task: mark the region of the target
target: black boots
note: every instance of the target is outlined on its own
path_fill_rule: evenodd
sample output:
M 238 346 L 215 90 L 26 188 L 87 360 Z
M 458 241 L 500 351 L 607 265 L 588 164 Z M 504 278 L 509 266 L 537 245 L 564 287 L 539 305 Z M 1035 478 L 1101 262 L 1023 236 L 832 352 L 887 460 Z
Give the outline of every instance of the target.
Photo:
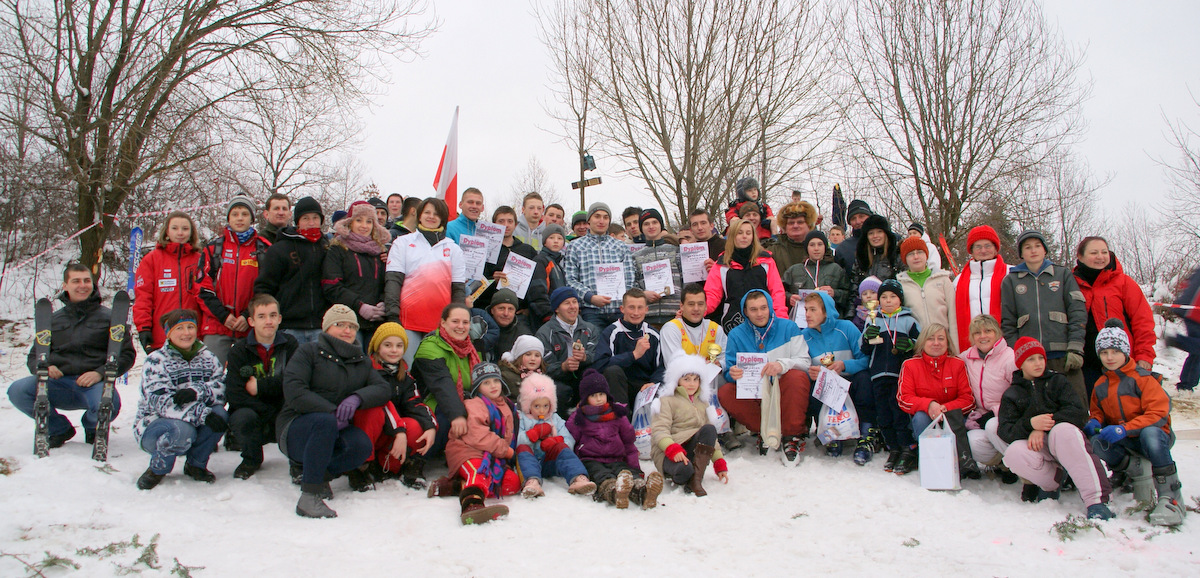
M 950 410 L 943 413 L 945 420 L 955 435 L 960 473 L 960 479 L 971 479 L 976 480 L 981 479 L 982 473 L 972 454 L 965 424 L 965 420 L 961 410 Z

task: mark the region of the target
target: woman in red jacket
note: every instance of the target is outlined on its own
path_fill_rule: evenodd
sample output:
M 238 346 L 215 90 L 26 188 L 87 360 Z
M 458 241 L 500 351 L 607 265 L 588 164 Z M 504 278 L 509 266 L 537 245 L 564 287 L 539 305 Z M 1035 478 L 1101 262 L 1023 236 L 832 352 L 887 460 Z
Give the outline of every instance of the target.
M 1140 369 L 1151 370 L 1156 356 L 1155 348 L 1156 340 L 1153 313 L 1145 296 L 1137 282 L 1125 273 L 1115 254 L 1110 251 L 1107 241 L 1101 237 L 1092 236 L 1084 238 L 1077 248 L 1077 263 L 1074 269 L 1074 274 L 1085 299 L 1089 314 L 1086 329 L 1083 372 L 1089 397 L 1096 382 L 1102 377 L 1104 370 L 1095 350 L 1096 337 L 1109 318 L 1122 319 L 1131 345 L 1131 355 Z
M 960 476 L 978 479 L 981 475 L 977 464 L 973 459 L 967 434 L 964 415 L 976 407 L 964 361 L 958 357 L 947 327 L 934 323 L 922 329 L 914 348 L 921 354 L 904 362 L 901 367 L 897 399 L 900 409 L 912 416 L 913 437 L 919 439 L 921 433 L 936 419 L 942 416 L 956 436 Z M 901 461 L 905 458 L 902 451 Z
M 137 328 L 139 340 L 147 353 L 162 346 L 166 337 L 158 318 L 167 312 L 179 309 L 199 310 L 198 285 L 201 272 L 200 261 L 201 255 L 197 228 L 192 218 L 183 212 L 176 211 L 169 214 L 158 234 L 155 248 L 142 259 L 136 274 L 133 320 Z

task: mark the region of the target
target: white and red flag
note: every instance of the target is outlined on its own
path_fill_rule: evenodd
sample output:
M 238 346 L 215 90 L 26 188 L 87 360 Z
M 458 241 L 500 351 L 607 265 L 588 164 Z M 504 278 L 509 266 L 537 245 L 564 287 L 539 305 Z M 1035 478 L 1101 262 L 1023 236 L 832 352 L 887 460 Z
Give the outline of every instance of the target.
M 457 190 L 458 168 L 457 164 L 458 142 L 458 123 L 459 109 L 456 107 L 448 138 L 441 157 L 433 185 L 436 191 L 436 197 L 445 201 L 449 208 L 449 217 L 452 221 L 457 215 Z

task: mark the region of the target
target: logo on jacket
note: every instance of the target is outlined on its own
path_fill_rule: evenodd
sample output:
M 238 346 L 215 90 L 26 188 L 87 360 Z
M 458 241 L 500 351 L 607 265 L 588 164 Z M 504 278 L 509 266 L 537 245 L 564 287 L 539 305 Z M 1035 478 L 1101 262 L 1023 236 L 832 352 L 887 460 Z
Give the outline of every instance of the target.
M 1048 284 L 1049 289 L 1053 292 L 1057 292 L 1060 288 L 1061 282 L 1057 281 L 1053 281 Z
M 1017 284 L 1015 287 L 1015 291 L 1018 295 L 1022 295 L 1027 294 L 1028 288 L 1025 284 Z
M 449 258 L 451 253 L 451 251 L 450 247 L 444 247 L 443 250 L 443 257 Z

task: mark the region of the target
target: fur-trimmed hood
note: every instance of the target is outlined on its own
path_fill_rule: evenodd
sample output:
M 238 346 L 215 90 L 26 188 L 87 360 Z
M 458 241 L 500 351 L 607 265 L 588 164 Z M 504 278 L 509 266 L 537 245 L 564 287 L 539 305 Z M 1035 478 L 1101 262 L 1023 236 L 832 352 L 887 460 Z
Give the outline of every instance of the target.
M 660 399 L 664 397 L 673 396 L 680 387 L 679 380 L 684 376 L 690 374 L 698 374 L 701 382 L 698 392 L 698 397 L 708 405 L 706 412 L 710 423 L 718 425 L 718 416 L 716 410 L 711 404 L 713 381 L 721 371 L 720 367 L 709 363 L 702 357 L 697 355 L 684 355 L 674 358 L 666 368 L 663 382 L 659 389 L 659 393 L 652 403 L 652 413 L 657 415 L 661 406 Z

